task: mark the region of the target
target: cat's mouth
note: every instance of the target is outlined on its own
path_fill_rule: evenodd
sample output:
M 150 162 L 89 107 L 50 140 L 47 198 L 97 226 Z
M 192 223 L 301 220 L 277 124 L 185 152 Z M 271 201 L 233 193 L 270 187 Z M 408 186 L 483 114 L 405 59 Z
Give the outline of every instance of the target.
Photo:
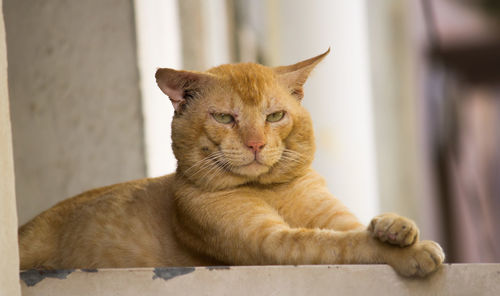
M 254 159 L 254 160 L 246 164 L 235 167 L 232 168 L 231 171 L 239 175 L 250 177 L 256 177 L 269 171 L 269 167 L 267 165 L 263 164 L 256 159 Z
M 218 159 L 213 159 L 214 163 L 220 168 L 225 171 L 235 173 L 241 175 L 249 175 L 256 176 L 255 172 L 261 174 L 268 171 L 269 167 L 261 162 L 256 158 L 247 163 L 238 165 L 230 164 L 230 162 Z
M 208 157 L 218 169 L 210 169 L 210 165 L 207 165 L 205 161 L 201 160 L 199 166 L 209 171 L 206 175 L 217 174 L 225 172 L 245 177 L 254 178 L 269 172 L 271 168 L 276 162 L 270 161 L 278 155 L 275 154 L 279 153 L 281 158 L 281 151 L 275 150 L 277 151 L 271 150 L 271 155 L 268 151 L 265 153 L 261 151 L 257 153 L 247 153 L 238 149 L 225 149 L 219 148 L 217 152 L 212 153 L 212 156 Z
M 247 164 L 241 166 L 243 167 L 258 166 L 264 166 L 268 167 L 267 166 L 263 164 L 256 159 L 255 159 Z

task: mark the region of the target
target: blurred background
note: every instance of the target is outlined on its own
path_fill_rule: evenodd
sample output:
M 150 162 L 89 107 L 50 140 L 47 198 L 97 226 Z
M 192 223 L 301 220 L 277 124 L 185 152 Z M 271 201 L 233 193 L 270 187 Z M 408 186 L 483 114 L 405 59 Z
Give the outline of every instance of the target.
M 327 180 L 330 190 L 366 223 L 377 213 L 394 212 L 413 218 L 420 225 L 423 238 L 437 240 L 445 248 L 448 262 L 500 262 L 500 198 L 500 2 L 496 0 L 251 0 L 125 0 L 49 1 L 3 0 L 7 40 L 9 86 L 19 224 L 23 223 L 61 200 L 91 188 L 134 179 L 171 173 L 176 165 L 170 146 L 170 123 L 173 111 L 168 100 L 155 85 L 154 76 L 157 66 L 201 71 L 223 63 L 256 62 L 271 66 L 291 64 L 316 55 L 331 47 L 332 51 L 307 81 L 303 103 L 313 117 L 317 146 L 316 159 L 313 165 Z

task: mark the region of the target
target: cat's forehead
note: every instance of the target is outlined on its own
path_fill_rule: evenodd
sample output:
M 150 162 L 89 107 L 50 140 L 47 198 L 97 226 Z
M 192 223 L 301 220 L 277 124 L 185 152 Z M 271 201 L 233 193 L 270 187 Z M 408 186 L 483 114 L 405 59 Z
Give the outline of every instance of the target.
M 269 99 L 272 92 L 276 87 L 276 75 L 272 69 L 258 64 L 250 63 L 244 63 L 240 64 L 231 64 L 219 66 L 211 69 L 208 72 L 216 75 L 224 85 L 234 91 L 243 102 L 253 105 L 260 105 Z

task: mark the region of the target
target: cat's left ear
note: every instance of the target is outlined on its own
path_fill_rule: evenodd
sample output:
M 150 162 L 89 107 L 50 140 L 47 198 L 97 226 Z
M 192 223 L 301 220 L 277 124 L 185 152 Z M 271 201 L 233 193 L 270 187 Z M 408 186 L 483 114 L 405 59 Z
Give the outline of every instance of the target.
M 323 60 L 325 56 L 329 54 L 330 50 L 329 47 L 327 51 L 317 56 L 300 62 L 292 65 L 276 67 L 273 69 L 278 76 L 279 82 L 283 85 L 289 89 L 290 93 L 294 96 L 300 101 L 304 95 L 303 91 L 303 87 L 309 75 L 316 65 Z
M 199 72 L 191 71 L 176 70 L 168 68 L 159 68 L 155 75 L 157 84 L 162 91 L 169 97 L 176 112 L 180 113 L 185 105 L 190 99 L 194 98 L 202 93 L 203 89 L 207 87 L 212 82 L 212 77 L 208 74 Z

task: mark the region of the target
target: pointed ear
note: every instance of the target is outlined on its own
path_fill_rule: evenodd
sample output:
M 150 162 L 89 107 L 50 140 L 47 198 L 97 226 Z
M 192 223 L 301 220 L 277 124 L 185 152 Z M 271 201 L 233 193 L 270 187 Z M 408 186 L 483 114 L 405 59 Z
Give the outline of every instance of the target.
M 176 112 L 181 112 L 184 106 L 189 100 L 198 96 L 210 83 L 212 79 L 211 75 L 203 73 L 191 71 L 183 71 L 166 68 L 160 68 L 156 71 L 155 78 L 156 76 L 156 81 L 160 89 L 169 97 Z
M 309 75 L 318 63 L 322 61 L 325 56 L 329 54 L 330 49 L 329 47 L 327 51 L 317 56 L 300 62 L 292 65 L 286 66 L 282 66 L 274 68 L 275 73 L 278 75 L 278 79 L 280 83 L 288 88 L 291 94 L 300 100 L 303 98 L 303 87 Z

